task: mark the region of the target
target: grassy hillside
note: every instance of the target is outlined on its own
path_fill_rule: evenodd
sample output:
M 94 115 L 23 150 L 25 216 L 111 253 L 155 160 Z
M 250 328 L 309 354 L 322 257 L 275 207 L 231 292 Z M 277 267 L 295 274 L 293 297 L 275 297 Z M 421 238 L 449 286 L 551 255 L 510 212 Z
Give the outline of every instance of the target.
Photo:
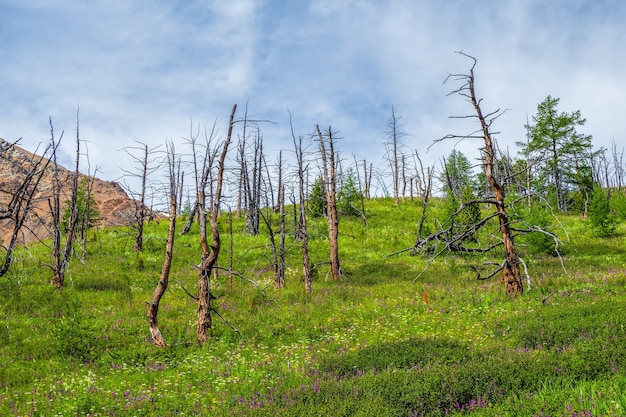
M 49 249 L 42 244 L 20 252 L 10 274 L 0 279 L 0 416 L 106 415 L 125 416 L 154 415 L 433 416 L 453 414 L 489 416 L 617 416 L 626 414 L 626 251 L 623 225 L 614 239 L 594 238 L 587 223 L 578 217 L 561 217 L 565 271 L 558 258 L 522 253 L 531 275 L 531 288 L 521 297 L 509 300 L 498 280 L 478 281 L 467 263 L 480 264 L 486 259 L 449 256 L 433 263 L 422 273 L 427 260 L 422 256 L 388 255 L 413 245 L 420 206 L 417 201 L 396 206 L 389 200 L 367 201 L 368 227 L 358 219 L 340 219 L 340 248 L 344 277 L 336 283 L 327 279 L 325 219 L 310 222 L 312 261 L 315 265 L 312 296 L 303 294 L 299 245 L 288 237 L 286 290 L 274 290 L 269 266 L 270 252 L 266 235 L 247 236 L 241 219 L 234 219 L 233 268 L 263 287 L 265 295 L 249 282 L 223 272 L 213 283 L 216 309 L 239 333 L 215 316 L 212 342 L 201 348 L 194 346 L 196 303 L 182 288 L 195 292 L 199 255 L 197 230 L 177 238 L 170 286 L 160 306 L 159 325 L 170 346 L 162 351 L 151 346 L 146 316 L 148 301 L 159 277 L 164 248 L 165 222 L 148 224 L 143 254 L 133 253 L 133 234 L 128 228 L 94 231 L 84 261 L 74 259 L 63 291 L 50 288 Z M 222 216 L 223 249 L 219 264 L 228 265 L 228 216 Z

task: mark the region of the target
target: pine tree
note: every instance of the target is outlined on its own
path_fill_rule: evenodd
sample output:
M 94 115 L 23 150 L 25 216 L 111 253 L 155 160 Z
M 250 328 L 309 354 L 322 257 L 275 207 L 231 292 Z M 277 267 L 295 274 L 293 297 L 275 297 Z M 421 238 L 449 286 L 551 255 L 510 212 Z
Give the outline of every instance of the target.
M 614 235 L 616 227 L 616 217 L 611 214 L 610 202 L 608 197 L 604 191 L 600 186 L 595 185 L 593 189 L 593 193 L 590 201 L 588 215 L 593 232 L 598 236 L 607 237 Z
M 327 214 L 327 207 L 326 196 L 323 179 L 319 176 L 315 181 L 313 187 L 309 196 L 308 207 L 309 213 L 311 217 L 325 217 Z
M 338 210 L 341 215 L 348 216 L 359 216 L 361 213 L 358 207 L 360 205 L 361 195 L 356 184 L 354 171 L 350 169 L 347 176 L 342 185 L 341 189 L 338 194 Z

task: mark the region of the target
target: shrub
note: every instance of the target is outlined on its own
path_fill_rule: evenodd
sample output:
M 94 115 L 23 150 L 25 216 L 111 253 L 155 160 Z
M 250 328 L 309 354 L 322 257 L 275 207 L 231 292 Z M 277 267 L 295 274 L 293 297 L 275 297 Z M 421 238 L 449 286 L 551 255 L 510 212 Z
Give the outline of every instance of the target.
M 55 345 L 57 354 L 77 359 L 83 362 L 88 360 L 92 361 L 98 357 L 98 341 L 96 327 L 84 317 L 80 313 L 80 304 L 77 302 L 69 302 L 67 310 L 63 316 L 55 320 L 51 328 L 52 335 L 55 341 Z
M 611 214 L 610 203 L 609 199 L 602 188 L 595 184 L 590 202 L 588 211 L 591 227 L 595 235 L 602 237 L 608 237 L 614 235 L 617 222 L 617 220 L 615 216 Z
M 548 209 L 539 204 L 533 205 L 529 208 L 522 208 L 520 214 L 523 218 L 524 222 L 530 227 L 537 227 L 549 232 L 552 225 L 552 216 Z M 553 237 L 539 231 L 526 234 L 521 240 L 528 245 L 528 251 L 532 254 L 546 254 L 555 256 L 557 254 Z

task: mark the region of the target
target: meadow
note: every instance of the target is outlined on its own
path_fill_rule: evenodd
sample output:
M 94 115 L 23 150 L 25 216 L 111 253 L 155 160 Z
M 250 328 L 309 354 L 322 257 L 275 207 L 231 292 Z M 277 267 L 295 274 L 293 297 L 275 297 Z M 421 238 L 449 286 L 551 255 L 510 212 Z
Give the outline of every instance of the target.
M 0 415 L 7 416 L 251 416 L 433 416 L 456 415 L 497 416 L 626 416 L 626 228 L 622 224 L 613 238 L 595 238 L 586 220 L 574 215 L 559 215 L 560 227 L 553 229 L 563 241 L 562 258 L 531 254 L 522 237 L 518 241 L 531 278 L 523 296 L 509 299 L 497 277 L 479 282 L 468 265 L 501 259 L 500 253 L 470 257 L 447 255 L 426 267 L 427 257 L 405 253 L 389 256 L 414 244 L 421 201 L 408 201 L 395 206 L 389 198 L 366 201 L 367 226 L 358 218 L 340 218 L 340 255 L 344 277 L 338 281 L 328 279 L 326 219 L 312 219 L 309 225 L 313 280 L 312 295 L 305 294 L 301 270 L 300 245 L 291 235 L 287 237 L 286 288 L 275 290 L 270 266 L 271 253 L 266 232 L 250 237 L 244 229 L 244 219 L 233 218 L 233 269 L 259 286 L 222 270 L 213 282 L 214 306 L 227 323 L 214 314 L 212 340 L 201 348 L 195 345 L 196 301 L 187 294 L 196 290 L 199 252 L 197 225 L 190 234 L 176 237 L 172 275 L 159 312 L 159 326 L 169 346 L 160 350 L 151 345 L 146 315 L 148 301 L 160 275 L 167 225 L 165 221 L 148 223 L 143 253 L 133 252 L 133 230 L 124 228 L 90 231 L 86 256 L 72 261 L 64 290 L 51 287 L 50 248 L 43 243 L 20 250 L 10 273 L 0 279 Z M 222 245 L 219 266 L 227 268 L 229 256 L 228 215 L 221 215 Z

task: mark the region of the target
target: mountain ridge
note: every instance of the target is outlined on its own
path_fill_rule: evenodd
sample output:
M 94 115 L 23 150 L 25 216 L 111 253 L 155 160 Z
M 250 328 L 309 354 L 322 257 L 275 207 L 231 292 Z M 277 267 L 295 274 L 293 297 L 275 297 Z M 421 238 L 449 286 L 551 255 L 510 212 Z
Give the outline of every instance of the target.
M 93 179 L 92 193 L 100 218 L 98 226 L 103 227 L 126 226 L 133 224 L 139 202 L 129 197 L 127 193 L 119 183 L 114 181 L 105 181 L 93 176 L 89 176 L 79 173 L 79 181 L 84 178 Z M 0 207 L 5 207 L 10 200 L 12 194 L 23 181 L 33 164 L 43 156 L 38 155 L 0 138 Z M 19 235 L 19 243 L 26 244 L 47 239 L 51 234 L 52 219 L 49 202 L 53 196 L 52 187 L 54 176 L 54 163 L 51 162 L 34 194 L 34 207 Z M 66 201 L 70 199 L 72 180 L 74 172 L 58 164 L 61 185 L 61 211 L 65 210 Z M 13 221 L 9 219 L 0 220 L 0 242 L 7 242 L 13 230 Z

